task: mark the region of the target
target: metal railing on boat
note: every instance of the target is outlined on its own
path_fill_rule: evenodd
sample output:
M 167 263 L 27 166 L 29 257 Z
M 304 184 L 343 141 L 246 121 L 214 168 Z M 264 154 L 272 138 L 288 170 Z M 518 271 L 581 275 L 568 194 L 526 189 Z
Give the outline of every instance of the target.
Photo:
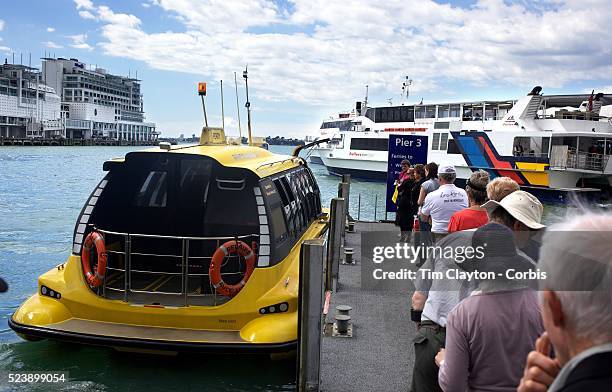
M 187 306 L 191 305 L 214 306 L 227 302 L 229 298 L 219 295 L 210 281 L 208 270 L 213 252 L 227 241 L 242 241 L 253 247 L 256 254 L 260 235 L 254 234 L 235 236 L 201 237 L 142 234 L 119 232 L 97 228 L 91 227 L 103 235 L 107 245 L 108 263 L 104 281 L 98 290 L 98 295 L 110 299 L 121 299 L 125 302 L 141 304 L 176 306 Z M 226 257 L 222 266 L 222 275 L 224 280 L 231 276 L 244 274 L 244 262 L 237 254 Z M 146 244 L 152 245 L 154 240 L 158 248 L 161 242 L 174 243 L 168 249 L 181 250 L 178 252 L 149 250 L 140 248 L 134 249 L 134 242 L 142 241 Z M 179 276 L 181 285 L 175 290 L 158 290 Z M 134 274 L 150 278 L 144 279 L 145 287 L 134 287 Z M 227 267 L 232 257 L 236 259 L 234 264 L 238 266 L 237 270 L 223 271 L 223 267 Z M 193 292 L 190 287 L 190 279 L 200 279 L 200 287 Z M 159 270 L 143 268 L 144 265 L 155 265 L 155 259 L 163 261 L 157 264 Z M 193 248 L 211 252 L 208 254 L 194 254 Z M 208 281 L 208 293 L 204 293 L 202 283 Z M 118 287 L 113 285 L 123 278 L 123 284 Z M 135 265 L 135 258 L 146 260 Z M 205 272 L 195 272 L 198 268 Z M 155 277 L 152 282 L 150 277 Z

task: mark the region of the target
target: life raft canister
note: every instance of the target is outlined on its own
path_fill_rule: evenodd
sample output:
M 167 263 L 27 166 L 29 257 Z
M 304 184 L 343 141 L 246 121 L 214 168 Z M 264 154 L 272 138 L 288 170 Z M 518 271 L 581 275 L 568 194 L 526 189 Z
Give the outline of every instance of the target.
M 212 257 L 211 263 L 209 269 L 210 280 L 213 286 L 218 293 L 225 296 L 232 297 L 236 295 L 244 286 L 248 280 L 254 269 L 256 256 L 252 249 L 244 242 L 236 240 L 230 240 L 221 245 L 215 252 Z M 243 277 L 240 282 L 232 285 L 224 282 L 221 276 L 221 266 L 225 257 L 236 252 L 246 260 L 246 269 Z
M 104 239 L 102 235 L 98 232 L 94 231 L 87 235 L 84 242 L 81 256 L 83 272 L 84 272 L 87 283 L 92 287 L 98 287 L 103 283 L 106 270 L 107 260 L 107 256 Z M 97 254 L 97 266 L 95 274 L 92 272 L 90 256 L 91 255 L 92 245 L 95 249 Z

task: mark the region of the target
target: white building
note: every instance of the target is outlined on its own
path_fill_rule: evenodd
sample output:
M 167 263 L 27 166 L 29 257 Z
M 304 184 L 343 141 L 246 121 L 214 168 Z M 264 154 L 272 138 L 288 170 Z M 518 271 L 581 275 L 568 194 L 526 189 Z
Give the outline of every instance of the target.
M 61 112 L 60 97 L 56 94 L 54 89 L 41 83 L 41 74 L 37 69 L 22 65 L 10 64 L 6 62 L 0 66 L 0 137 L 14 138 L 37 137 L 44 137 L 49 138 L 62 136 L 63 130 L 63 124 L 61 120 Z
M 87 65 L 75 59 L 55 58 L 44 58 L 43 67 L 44 82 L 49 86 L 60 93 L 62 102 L 61 115 L 65 122 L 66 138 L 95 138 L 134 141 L 151 141 L 156 139 L 158 134 L 155 130 L 155 124 L 144 121 L 143 101 L 139 79 L 108 74 L 104 69 L 98 68 L 94 70 L 87 69 Z

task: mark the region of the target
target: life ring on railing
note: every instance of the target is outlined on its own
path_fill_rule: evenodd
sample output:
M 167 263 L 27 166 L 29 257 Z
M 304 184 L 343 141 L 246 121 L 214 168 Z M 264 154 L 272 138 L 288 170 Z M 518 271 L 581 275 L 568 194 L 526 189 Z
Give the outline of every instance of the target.
M 107 256 L 104 239 L 102 235 L 98 232 L 94 231 L 87 235 L 83 244 L 81 256 L 83 272 L 84 272 L 87 283 L 92 287 L 98 287 L 103 283 L 106 270 L 107 260 Z M 95 274 L 92 272 L 90 256 L 92 248 L 92 245 L 95 249 L 97 254 L 97 265 Z
M 236 240 L 230 240 L 221 245 L 215 252 L 212 257 L 211 263 L 209 269 L 209 274 L 211 283 L 217 292 L 222 295 L 229 297 L 233 297 L 242 289 L 250 277 L 254 269 L 256 257 L 252 249 L 244 242 Z M 228 284 L 223 281 L 221 274 L 221 266 L 223 261 L 226 256 L 235 253 L 241 255 L 246 260 L 246 269 L 243 277 L 240 282 L 233 284 Z

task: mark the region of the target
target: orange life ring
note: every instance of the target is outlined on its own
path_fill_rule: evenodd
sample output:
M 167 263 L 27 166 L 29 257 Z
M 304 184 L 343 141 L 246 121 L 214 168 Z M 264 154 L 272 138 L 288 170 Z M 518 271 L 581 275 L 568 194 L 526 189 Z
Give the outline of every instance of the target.
M 81 255 L 82 265 L 87 283 L 92 287 L 98 287 L 103 283 L 106 270 L 107 260 L 107 256 L 104 239 L 102 235 L 98 232 L 94 231 L 89 233 L 85 239 Z M 90 256 L 92 246 L 94 247 L 97 253 L 97 258 L 98 262 L 95 274 L 92 272 Z
M 236 295 L 245 285 L 253 271 L 255 266 L 255 254 L 251 248 L 245 242 L 234 240 L 230 240 L 221 245 L 215 252 L 212 257 L 211 263 L 209 269 L 210 280 L 213 286 L 218 293 L 225 296 L 232 297 Z M 231 285 L 224 282 L 221 276 L 221 266 L 224 259 L 227 255 L 237 253 L 244 257 L 246 262 L 246 268 L 242 280 L 236 284 Z

